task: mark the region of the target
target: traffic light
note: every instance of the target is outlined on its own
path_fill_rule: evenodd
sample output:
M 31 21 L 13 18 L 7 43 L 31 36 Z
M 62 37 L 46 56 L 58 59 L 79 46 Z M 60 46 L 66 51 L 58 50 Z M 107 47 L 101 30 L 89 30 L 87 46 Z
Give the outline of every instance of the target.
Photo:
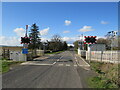
M 29 44 L 31 40 L 30 39 L 29 37 L 21 37 L 21 44 Z
M 85 36 L 84 44 L 95 44 L 96 42 L 96 36 Z

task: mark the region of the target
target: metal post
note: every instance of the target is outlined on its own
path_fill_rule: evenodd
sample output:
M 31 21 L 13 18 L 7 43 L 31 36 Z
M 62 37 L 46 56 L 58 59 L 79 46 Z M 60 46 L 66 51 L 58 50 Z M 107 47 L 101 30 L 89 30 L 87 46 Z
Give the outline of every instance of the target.
M 90 44 L 87 44 L 88 48 L 89 58 L 89 64 L 91 61 L 91 55 Z
M 26 32 L 25 37 L 27 37 L 27 35 L 28 25 L 26 25 Z
M 83 40 L 84 42 L 83 38 L 83 34 L 81 34 L 82 40 L 81 38 L 82 44 L 82 50 L 84 50 L 84 45 Z
M 26 49 L 28 48 L 28 44 L 23 44 L 23 48 Z M 27 61 L 27 54 L 23 54 L 24 56 L 24 60 Z M 28 25 L 26 25 L 26 32 L 25 37 L 27 37 L 27 35 Z

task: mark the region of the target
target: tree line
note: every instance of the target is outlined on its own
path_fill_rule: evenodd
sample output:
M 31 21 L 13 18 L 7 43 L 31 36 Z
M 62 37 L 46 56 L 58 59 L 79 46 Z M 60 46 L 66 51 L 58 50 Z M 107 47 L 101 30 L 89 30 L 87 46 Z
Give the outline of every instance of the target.
M 67 50 L 68 48 L 67 42 L 66 41 L 62 41 L 61 36 L 56 34 L 57 35 L 53 35 L 50 41 L 46 40 L 45 42 L 41 42 L 40 31 L 39 33 L 39 28 L 36 24 L 35 22 L 30 28 L 29 35 L 29 36 L 31 39 L 31 44 L 28 45 L 28 48 L 33 50 L 40 49 L 45 50 L 47 53 L 47 51 L 51 51 L 55 52 L 58 51 Z
M 95 44 L 105 44 L 106 48 L 106 50 L 111 50 L 111 47 L 113 51 L 114 50 L 120 50 L 120 35 L 117 36 L 113 39 L 109 39 L 109 37 L 103 38 L 99 38 L 97 39 L 97 43 Z M 77 50 L 79 46 L 78 43 L 79 41 L 78 40 L 73 43 L 74 45 L 74 49 Z M 87 50 L 87 46 L 88 45 L 84 44 L 84 50 Z M 112 46 L 111 45 L 112 42 Z

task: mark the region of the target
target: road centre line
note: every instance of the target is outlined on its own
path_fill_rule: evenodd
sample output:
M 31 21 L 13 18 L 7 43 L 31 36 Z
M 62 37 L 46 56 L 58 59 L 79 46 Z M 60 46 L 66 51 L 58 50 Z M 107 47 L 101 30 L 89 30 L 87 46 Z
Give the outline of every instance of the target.
M 60 59 L 64 56 L 62 56 L 56 61 L 60 61 Z
M 56 64 L 58 62 L 55 61 L 52 65 Z M 56 61 L 58 61 L 64 56 L 62 56 Z
M 55 61 L 52 65 L 56 64 L 56 63 Z

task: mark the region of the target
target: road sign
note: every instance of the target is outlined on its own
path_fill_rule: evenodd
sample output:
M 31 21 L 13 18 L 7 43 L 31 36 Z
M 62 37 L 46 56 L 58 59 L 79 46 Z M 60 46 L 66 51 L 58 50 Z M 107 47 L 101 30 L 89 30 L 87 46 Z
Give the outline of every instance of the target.
M 30 42 L 30 38 L 28 37 L 21 37 L 21 44 L 29 44 Z
M 28 48 L 28 44 L 23 44 L 23 47 Z
M 85 36 L 84 44 L 95 44 L 96 42 L 96 36 Z
M 28 54 L 28 49 L 26 48 L 24 49 L 22 49 L 22 54 Z

